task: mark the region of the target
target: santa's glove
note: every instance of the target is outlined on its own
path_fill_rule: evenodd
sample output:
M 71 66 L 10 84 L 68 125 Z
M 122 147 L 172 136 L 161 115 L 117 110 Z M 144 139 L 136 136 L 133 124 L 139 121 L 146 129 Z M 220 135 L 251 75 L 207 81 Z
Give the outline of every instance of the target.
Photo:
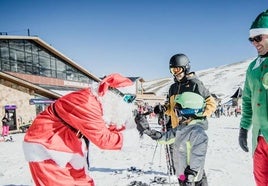
M 240 128 L 239 135 L 239 144 L 243 151 L 244 150 L 246 152 L 250 151 L 249 150 L 247 144 L 247 136 L 248 130 L 243 128 Z
M 137 114 L 135 118 L 136 127 L 140 134 L 140 136 L 142 136 L 145 130 L 150 130 L 149 124 L 147 119 L 146 116 L 147 115 L 141 114 Z
M 162 137 L 162 133 L 156 130 L 152 129 L 153 130 L 145 130 L 144 133 L 146 134 L 154 140 L 157 140 L 161 138 Z
M 162 114 L 168 109 L 166 107 L 160 104 L 159 104 L 155 106 L 154 109 L 154 113 L 157 114 Z

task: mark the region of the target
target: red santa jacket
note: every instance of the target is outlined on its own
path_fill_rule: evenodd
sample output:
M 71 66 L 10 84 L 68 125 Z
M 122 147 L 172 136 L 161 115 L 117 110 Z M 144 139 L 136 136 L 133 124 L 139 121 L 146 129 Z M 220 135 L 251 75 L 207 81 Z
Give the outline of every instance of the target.
M 68 162 L 75 168 L 79 169 L 83 167 L 85 162 L 84 154 L 82 146 L 82 142 L 70 128 L 63 124 L 61 120 L 55 115 L 52 104 L 48 108 L 37 116 L 28 130 L 24 139 L 24 152 L 27 161 L 42 161 L 46 159 L 52 159 L 61 166 L 65 166 Z M 112 150 L 121 149 L 123 144 L 123 135 L 115 131 L 110 131 L 107 127 L 102 117 L 102 107 L 96 96 L 92 93 L 90 87 L 64 96 L 53 103 L 58 116 L 74 128 L 79 130 L 82 134 L 99 148 Z

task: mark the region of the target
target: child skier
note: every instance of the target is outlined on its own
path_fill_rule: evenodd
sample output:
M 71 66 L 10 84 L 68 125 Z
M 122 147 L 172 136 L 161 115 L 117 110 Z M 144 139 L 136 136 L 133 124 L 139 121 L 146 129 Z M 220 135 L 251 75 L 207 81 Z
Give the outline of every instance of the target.
M 173 148 L 174 150 L 170 152 L 173 159 L 175 171 L 179 181 L 182 186 L 189 185 L 203 186 L 207 185 L 204 169 L 204 164 L 207 147 L 207 134 L 203 131 L 207 129 L 207 118 L 215 111 L 216 107 L 215 101 L 208 90 L 197 77 L 194 72 L 190 72 L 190 62 L 187 56 L 183 54 L 177 54 L 172 56 L 169 62 L 169 69 L 174 78 L 174 82 L 170 87 L 167 98 L 167 104 L 156 109 L 153 110 L 158 114 L 164 111 L 164 113 L 170 117 L 171 130 L 167 131 L 159 141 L 165 140 L 173 141 L 165 137 L 172 133 L 176 132 L 175 142 Z M 187 105 L 183 103 L 184 107 L 181 107 L 181 103 L 193 100 L 204 100 L 205 103 L 202 109 L 198 111 L 197 115 L 193 114 L 187 115 L 185 106 L 194 106 L 194 108 L 187 108 L 190 109 L 196 109 L 194 104 Z
M 175 103 L 174 110 L 177 116 L 180 121 L 178 126 L 166 132 L 160 132 L 153 130 L 149 129 L 147 121 L 144 118 L 141 123 L 141 119 L 136 123 L 141 124 L 145 128 L 144 133 L 149 135 L 153 139 L 158 141 L 158 143 L 168 145 L 173 143 L 174 148 L 173 153 L 174 167 L 176 171 L 176 176 L 180 185 L 181 186 L 208 186 L 204 170 L 204 166 L 207 148 L 208 141 L 208 137 L 205 132 L 207 128 L 207 122 L 206 118 L 202 115 L 206 106 L 205 99 L 200 95 L 196 93 L 190 92 L 185 92 L 181 94 L 176 96 L 174 101 Z
M 195 183 L 195 185 L 207 185 L 201 181 L 207 179 L 201 179 L 204 173 L 203 169 L 207 146 L 207 140 L 203 139 L 198 142 L 190 140 L 190 143 L 186 140 L 188 144 L 190 144 L 191 149 L 187 151 L 191 156 L 187 167 L 184 167 L 183 162 L 179 162 L 181 157 L 179 153 L 186 153 L 180 150 L 187 150 L 181 147 L 185 147 L 185 143 L 183 143 L 182 138 L 187 139 L 187 137 L 182 135 L 189 133 L 196 138 L 197 141 L 202 136 L 202 138 L 207 137 L 203 129 L 207 129 L 207 118 L 215 111 L 216 107 L 215 101 L 208 90 L 204 85 L 197 77 L 194 72 L 190 72 L 190 62 L 188 58 L 185 54 L 175 54 L 170 58 L 169 65 L 169 69 L 174 78 L 174 83 L 170 87 L 168 97 L 168 102 L 169 104 L 165 113 L 171 117 L 171 124 L 173 129 L 177 128 L 176 131 L 176 137 L 174 145 L 174 150 L 173 159 L 175 167 L 176 174 L 178 178 L 181 185 L 185 185 L 189 183 Z M 187 117 L 178 115 L 178 100 L 183 101 L 187 100 L 188 101 L 193 100 L 196 94 L 200 95 L 205 101 L 204 109 L 198 113 L 198 116 L 191 117 Z M 203 162 L 198 160 L 200 160 L 198 155 L 202 155 Z M 190 174 L 197 173 L 193 175 L 194 179 L 190 179 Z M 195 142 L 195 144 L 191 144 L 191 142 Z M 197 123 L 200 123 L 201 128 Z M 183 96 L 180 98 L 177 96 Z M 179 113 L 182 115 L 184 113 Z M 195 126 L 190 126 L 194 124 Z M 186 169 L 183 171 L 182 169 Z
M 175 97 L 175 111 L 177 115 L 180 120 L 179 124 L 176 128 L 176 136 L 174 146 L 174 163 L 177 177 L 181 186 L 195 185 L 196 186 L 207 186 L 207 182 L 204 170 L 205 159 L 207 150 L 208 137 L 205 131 L 207 128 L 207 122 L 206 118 L 202 116 L 205 106 L 205 102 L 204 98 L 200 95 L 195 93 L 189 92 L 185 92 Z

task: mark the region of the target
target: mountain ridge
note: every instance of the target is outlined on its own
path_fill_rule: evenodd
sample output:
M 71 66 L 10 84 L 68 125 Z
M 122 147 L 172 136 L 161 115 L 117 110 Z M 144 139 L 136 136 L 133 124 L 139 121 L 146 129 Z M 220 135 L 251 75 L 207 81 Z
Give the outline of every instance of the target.
M 249 59 L 242 61 L 230 64 L 199 71 L 194 72 L 209 90 L 213 94 L 214 94 L 219 98 L 224 101 L 229 101 L 231 97 L 239 87 L 243 89 L 245 78 L 245 74 L 247 69 L 249 65 L 255 58 L 249 58 Z M 174 82 L 173 77 L 165 78 L 154 80 L 144 82 L 143 85 L 144 92 L 152 92 L 159 96 L 166 96 L 170 85 Z

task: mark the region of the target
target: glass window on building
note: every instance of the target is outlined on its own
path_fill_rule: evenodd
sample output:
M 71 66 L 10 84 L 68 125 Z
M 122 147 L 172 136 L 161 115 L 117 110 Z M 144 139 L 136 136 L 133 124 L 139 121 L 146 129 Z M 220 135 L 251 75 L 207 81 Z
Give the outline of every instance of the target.
M 15 72 L 24 73 L 25 73 L 25 65 L 24 52 L 15 50 L 16 49 L 10 49 L 10 58 L 9 56 L 11 67 L 11 71 Z
M 32 53 L 25 52 L 25 58 L 26 62 L 25 60 L 26 65 L 26 69 L 25 70 L 26 74 L 32 74 L 33 70 L 33 57 Z
M 38 54 L 38 53 L 40 49 L 36 44 L 32 43 L 32 53 L 34 54 Z
M 56 58 L 53 56 L 52 55 L 50 59 L 51 63 L 50 62 L 51 66 L 50 64 L 51 67 L 51 77 L 56 78 Z
M 51 77 L 56 78 L 57 74 L 57 71 L 55 70 L 51 70 Z
M 24 40 L 9 40 L 9 47 L 16 50 L 20 51 L 24 51 Z
M 0 47 L 7 47 L 8 49 L 8 41 L 6 40 L 0 40 Z
M 51 70 L 43 67 L 40 67 L 39 71 L 40 69 L 40 75 L 43 76 L 47 77 L 51 77 Z
M 25 52 L 32 53 L 32 43 L 31 43 L 27 41 L 25 41 Z
M 52 70 L 56 70 L 56 58 L 53 56 L 52 55 L 50 60 L 51 62 L 51 68 Z
M 57 78 L 64 79 L 66 79 L 66 64 L 61 61 L 57 59 L 56 62 L 57 74 Z
M 79 81 L 85 83 L 89 83 L 89 78 L 82 74 L 78 74 Z
M 8 60 L 9 58 L 9 48 L 5 46 L 3 47 L 2 45 L 0 49 L 1 55 L 1 59 L 4 59 Z
M 9 60 L 2 59 L 1 62 L 1 69 L 4 71 L 10 71 L 10 64 Z
M 72 66 L 67 62 L 61 59 L 51 52 L 33 41 L 29 40 L 19 40 L 7 39 L 5 40 L 0 40 L 0 59 L 1 63 L 0 70 L 6 71 L 10 71 L 29 74 L 45 76 L 46 77 L 50 77 L 79 82 L 88 83 L 94 82 L 93 80 L 83 73 L 79 71 L 79 70 Z
M 18 72 L 23 73 L 25 73 L 26 72 L 25 67 L 26 67 L 25 64 L 25 57 L 23 56 L 25 56 L 23 51 L 18 51 L 16 52 L 17 56 L 17 60 L 18 68 Z
M 25 52 L 25 59 L 26 65 L 31 65 L 32 66 L 33 61 L 33 57 L 32 53 Z
M 10 63 L 11 67 L 11 71 L 14 72 L 18 72 L 17 59 L 17 55 L 15 50 L 14 49 L 10 49 L 9 56 Z
M 32 55 L 33 59 L 33 66 L 38 66 L 39 68 L 39 57 L 37 53 L 33 53 Z
M 9 71 L 12 69 L 10 69 L 9 54 L 9 50 L 7 46 L 8 45 L 3 45 L 5 46 L 1 46 L 0 50 L 1 62 L 1 70 L 5 71 Z M 2 44 L 1 42 L 0 44 Z
M 70 66 L 68 65 L 65 67 L 67 68 L 66 73 L 67 80 L 76 81 L 77 81 L 76 77 L 75 76 L 76 70 Z
M 51 72 L 50 63 L 50 59 L 49 57 L 41 56 L 39 58 L 40 63 L 39 61 L 40 67 L 40 75 L 48 77 L 51 77 Z
M 33 66 L 31 65 L 26 65 L 25 69 L 26 68 L 25 70 L 26 74 L 33 74 Z
M 33 65 L 32 67 L 33 69 L 32 74 L 35 75 L 39 75 L 40 74 L 39 67 L 40 66 Z M 38 64 L 37 63 L 37 65 L 38 65 Z

